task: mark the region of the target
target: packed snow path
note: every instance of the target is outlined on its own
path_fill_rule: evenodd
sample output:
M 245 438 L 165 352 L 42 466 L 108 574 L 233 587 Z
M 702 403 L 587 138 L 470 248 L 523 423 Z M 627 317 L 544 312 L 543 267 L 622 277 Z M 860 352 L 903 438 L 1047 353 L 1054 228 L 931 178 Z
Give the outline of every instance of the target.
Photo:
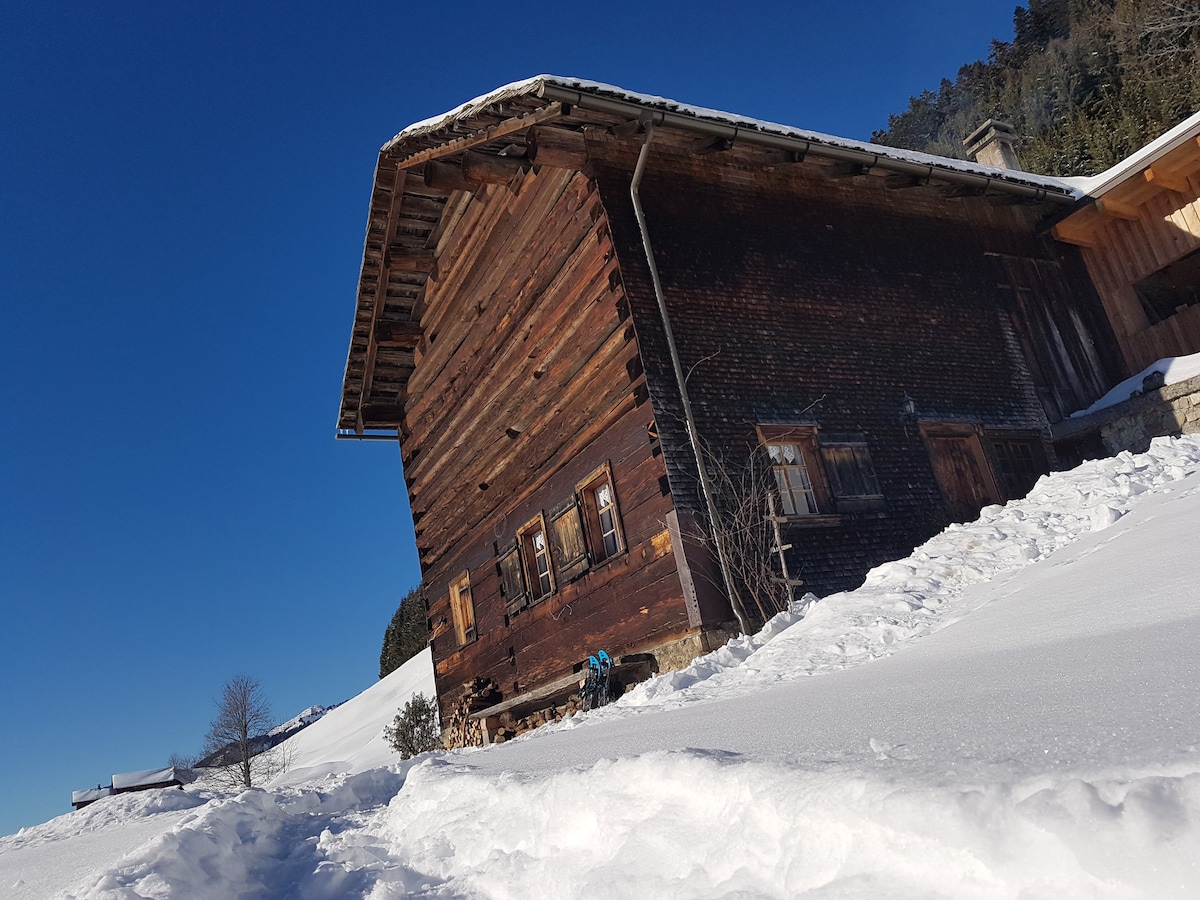
M 1100 461 L 1042 480 L 1028 498 L 946 531 L 903 560 L 872 571 L 864 587 L 779 616 L 766 630 L 633 691 L 617 704 L 499 747 L 386 766 L 378 749 L 353 755 L 324 719 L 309 729 L 304 770 L 290 772 L 273 789 L 214 799 L 185 813 L 162 814 L 162 833 L 119 860 L 122 844 L 99 875 L 54 882 L 24 868 L 20 885 L 6 880 L 32 847 L 57 843 L 66 855 L 89 833 L 70 815 L 0 841 L 0 885 L 13 884 L 9 897 L 39 897 L 116 898 L 663 897 L 667 898 L 848 897 L 1200 897 L 1200 592 L 1194 576 L 1200 521 L 1200 440 L 1157 441 L 1149 454 Z M 346 724 L 381 714 L 364 701 L 379 685 L 337 710 Z M 148 818 L 132 807 L 111 806 L 131 830 Z M 322 758 L 320 740 L 339 747 Z

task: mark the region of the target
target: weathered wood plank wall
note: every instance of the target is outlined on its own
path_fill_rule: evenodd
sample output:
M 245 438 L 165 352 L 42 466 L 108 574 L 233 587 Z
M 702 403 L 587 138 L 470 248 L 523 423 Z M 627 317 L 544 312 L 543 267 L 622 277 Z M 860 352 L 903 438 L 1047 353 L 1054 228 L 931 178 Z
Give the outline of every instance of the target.
M 477 676 L 494 678 L 507 697 L 570 671 L 572 664 L 603 646 L 634 650 L 675 639 L 691 632 L 665 524 L 671 503 L 660 487 L 665 468 L 650 429 L 653 421 L 606 219 L 591 181 L 567 170 L 545 168 L 519 174 L 508 184 L 483 187 L 441 237 L 437 273 L 428 286 L 415 369 L 408 386 L 403 457 L 430 606 L 435 663 L 443 705 L 453 705 L 459 685 Z M 514 614 L 504 593 L 497 560 L 525 522 L 569 499 L 583 479 L 606 462 L 611 468 L 626 550 L 556 589 L 552 595 Z M 468 571 L 476 624 L 474 637 L 461 647 L 452 626 L 448 584 Z

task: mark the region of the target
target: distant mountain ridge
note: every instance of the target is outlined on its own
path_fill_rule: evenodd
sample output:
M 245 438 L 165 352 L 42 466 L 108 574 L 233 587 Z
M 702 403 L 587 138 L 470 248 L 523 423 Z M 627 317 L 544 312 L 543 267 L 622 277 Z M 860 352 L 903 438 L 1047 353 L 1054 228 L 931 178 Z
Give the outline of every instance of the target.
M 252 739 L 254 755 L 261 753 L 279 744 L 320 719 L 341 704 L 335 704 L 330 706 L 313 705 L 307 708 L 292 718 L 263 734 Z M 193 768 L 208 768 L 225 765 L 238 761 L 233 753 L 234 745 L 230 744 L 198 760 Z

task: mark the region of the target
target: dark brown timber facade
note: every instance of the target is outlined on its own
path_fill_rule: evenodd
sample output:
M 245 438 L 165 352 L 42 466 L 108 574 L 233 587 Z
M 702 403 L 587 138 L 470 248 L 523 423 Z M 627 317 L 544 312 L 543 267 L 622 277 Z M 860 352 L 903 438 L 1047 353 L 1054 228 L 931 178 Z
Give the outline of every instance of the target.
M 718 467 L 760 453 L 775 477 L 771 509 L 788 575 L 819 595 L 856 586 L 871 566 L 903 554 L 951 520 L 973 516 L 982 505 L 1021 495 L 1053 461 L 1047 424 L 1091 402 L 1124 373 L 1119 351 L 1075 250 L 1039 233 L 1042 223 L 1074 198 L 1051 179 L 875 148 L 693 110 L 595 85 L 542 77 L 503 89 L 435 122 L 407 130 L 383 148 L 377 169 L 339 427 L 349 435 L 398 434 L 427 594 L 436 672 L 444 709 L 474 677 L 494 679 L 506 701 L 564 679 L 589 652 L 654 652 L 663 666 L 678 665 L 737 629 L 720 570 L 702 535 L 707 515 L 695 448 Z M 640 159 L 644 168 L 637 191 L 647 227 L 639 227 L 631 188 Z M 674 365 L 663 310 L 678 352 Z

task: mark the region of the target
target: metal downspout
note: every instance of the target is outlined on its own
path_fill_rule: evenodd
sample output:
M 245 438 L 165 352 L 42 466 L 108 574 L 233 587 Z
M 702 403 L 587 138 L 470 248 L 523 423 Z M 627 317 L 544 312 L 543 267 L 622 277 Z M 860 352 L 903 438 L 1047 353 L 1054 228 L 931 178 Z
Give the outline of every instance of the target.
M 669 351 L 681 399 L 688 434 L 695 456 L 701 489 L 705 502 L 726 593 L 743 634 L 749 634 L 748 625 L 741 601 L 730 576 L 725 543 L 716 524 L 719 520 L 709 477 L 698 437 L 686 383 L 674 336 L 639 194 L 639 189 L 654 132 L 652 123 L 648 122 L 644 125 L 646 138 L 639 154 L 630 188 L 631 199 L 639 228 Z

